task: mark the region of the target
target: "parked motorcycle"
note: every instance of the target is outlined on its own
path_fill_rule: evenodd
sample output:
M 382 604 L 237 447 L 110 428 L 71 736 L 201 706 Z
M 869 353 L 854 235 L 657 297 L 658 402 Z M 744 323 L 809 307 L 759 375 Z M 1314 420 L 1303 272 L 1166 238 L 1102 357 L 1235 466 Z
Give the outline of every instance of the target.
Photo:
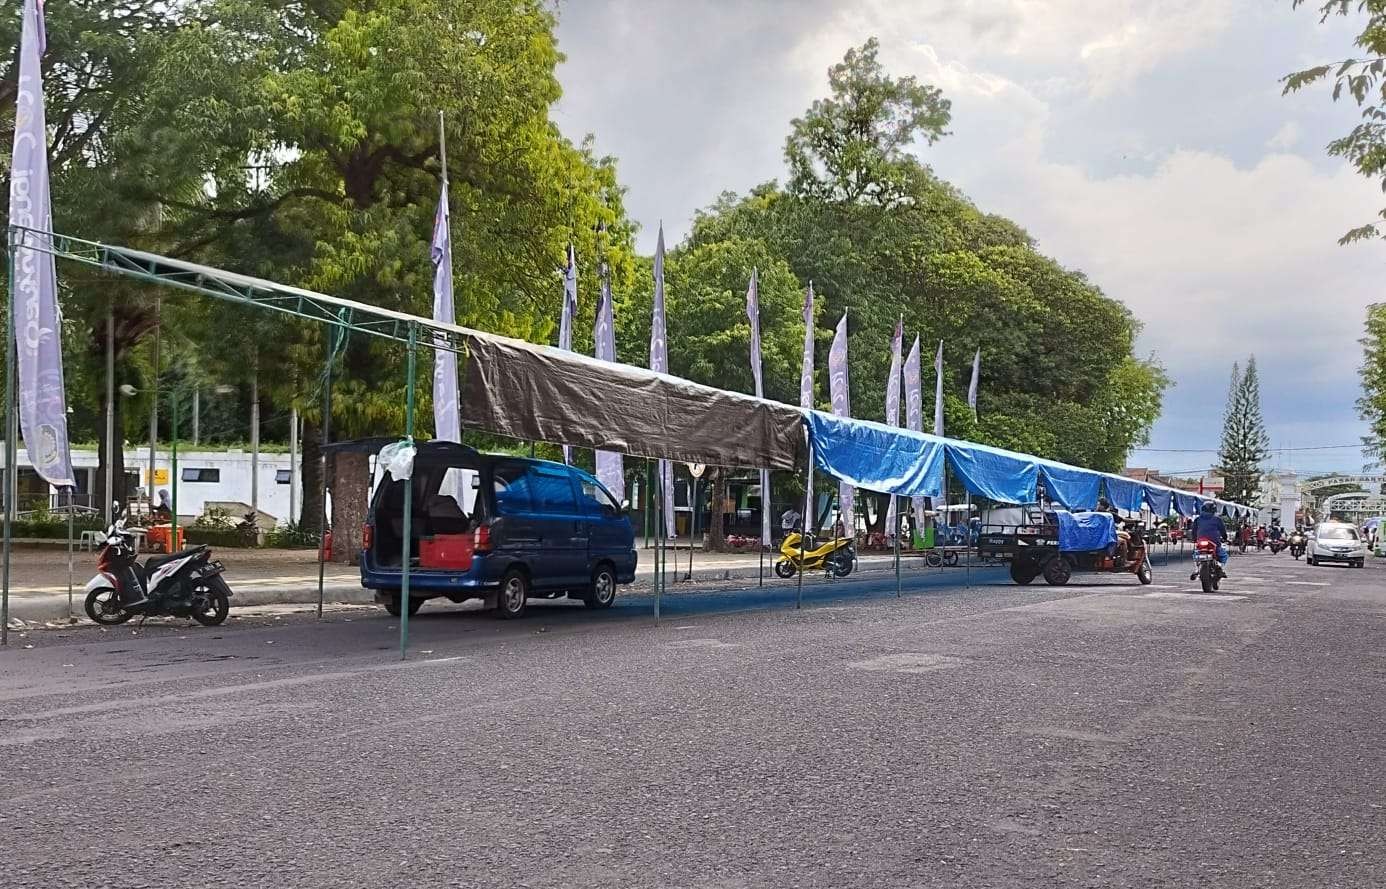
M 166 555 L 151 556 L 141 565 L 136 558 L 135 534 L 126 530 L 126 512 L 118 506 L 112 524 L 106 529 L 104 542 L 98 555 L 97 573 L 86 585 L 85 611 L 94 622 L 104 625 L 119 625 L 135 617 L 168 616 L 191 618 L 206 626 L 219 626 L 228 616 L 231 591 L 222 576 L 224 569 L 221 563 L 211 559 L 211 550 L 204 544 Z
M 825 570 L 830 577 L 847 577 L 856 566 L 855 543 L 849 537 L 833 537 L 818 545 L 810 536 L 801 559 L 800 543 L 802 538 L 800 532 L 794 531 L 786 535 L 780 546 L 781 559 L 775 561 L 774 570 L 780 578 L 792 578 L 801 570 Z
M 1307 537 L 1301 530 L 1297 530 L 1290 535 L 1288 542 L 1289 550 L 1295 560 L 1299 560 L 1304 554 L 1307 547 Z
M 1224 573 L 1217 558 L 1218 544 L 1210 538 L 1199 538 L 1195 544 L 1194 554 L 1195 570 L 1190 579 L 1199 579 L 1203 592 L 1208 593 L 1217 591 Z

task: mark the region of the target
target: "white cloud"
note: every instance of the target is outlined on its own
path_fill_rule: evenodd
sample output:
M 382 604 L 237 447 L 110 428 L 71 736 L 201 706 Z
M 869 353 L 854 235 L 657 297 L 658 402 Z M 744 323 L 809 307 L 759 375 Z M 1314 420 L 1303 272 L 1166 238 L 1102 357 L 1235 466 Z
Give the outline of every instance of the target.
M 1269 149 L 1280 151 L 1289 151 L 1297 146 L 1301 137 L 1301 127 L 1296 121 L 1290 120 L 1285 122 L 1266 144 Z

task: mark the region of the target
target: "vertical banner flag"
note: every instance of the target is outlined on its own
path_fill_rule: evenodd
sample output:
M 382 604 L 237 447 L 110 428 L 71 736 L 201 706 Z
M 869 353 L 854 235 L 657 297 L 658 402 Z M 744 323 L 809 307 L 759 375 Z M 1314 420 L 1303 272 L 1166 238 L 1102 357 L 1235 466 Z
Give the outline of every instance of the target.
M 844 417 L 850 417 L 850 403 L 847 344 L 847 315 L 845 311 L 836 328 L 829 354 L 828 367 L 830 382 L 830 395 L 833 414 Z M 842 481 L 839 485 L 839 509 L 847 536 L 852 536 L 855 530 L 854 511 L 854 492 L 852 486 Z
M 944 398 L 943 375 L 943 341 L 940 339 L 935 363 L 936 383 L 934 428 L 933 435 L 944 436 Z
M 49 250 L 52 230 L 46 119 L 40 59 L 46 43 L 41 0 L 24 0 L 11 171 L 9 225 L 35 230 L 13 233 L 19 241 L 13 247 L 12 311 L 17 358 L 18 402 L 22 439 L 34 469 L 49 483 L 58 487 L 75 487 L 70 457 L 62 357 L 61 328 L 54 258 Z
M 754 266 L 746 298 L 746 311 L 750 326 L 750 360 L 756 397 L 764 398 L 762 369 L 760 315 L 758 300 L 758 273 Z M 761 524 L 762 544 L 768 547 L 771 543 L 771 528 L 770 475 L 769 470 L 762 468 L 760 472 L 761 498 Z
M 968 391 L 968 403 L 974 415 L 975 420 L 977 413 L 977 398 L 978 392 L 981 351 L 979 347 L 975 353 L 971 378 Z
M 600 360 L 615 362 L 616 357 L 614 343 L 614 324 L 611 289 L 607 264 L 604 260 L 600 266 L 600 285 L 594 332 L 595 357 Z M 597 450 L 595 454 L 595 473 L 599 481 L 620 501 L 624 500 L 623 458 L 620 452 Z
M 806 290 L 802 316 L 805 328 L 800 391 L 800 407 L 811 410 L 814 406 L 814 347 L 815 343 L 814 306 L 814 294 L 812 280 Z M 816 529 L 817 510 L 813 490 L 813 470 L 811 462 L 806 477 L 806 492 L 805 501 L 808 506 L 808 513 L 803 516 L 803 527 L 808 533 Z
M 906 426 L 910 431 L 922 432 L 922 383 L 920 347 L 920 339 L 916 335 L 911 349 L 904 363 L 904 379 L 906 410 Z M 916 523 L 922 523 L 924 515 L 924 497 L 913 497 L 913 506 Z
M 572 347 L 572 326 L 577 310 L 577 271 L 574 247 L 570 242 L 567 253 L 567 264 L 564 270 L 563 281 L 563 302 L 560 321 L 558 348 L 571 351 Z M 563 444 L 562 450 L 565 463 L 571 463 L 571 451 L 569 445 Z
M 660 373 L 668 373 L 664 280 L 664 239 L 661 221 L 659 228 L 654 263 L 654 290 L 650 352 L 650 369 Z M 672 464 L 667 460 L 659 460 L 659 470 L 664 503 L 663 510 L 665 515 L 666 535 L 672 539 L 675 535 L 675 519 Z
M 454 325 L 454 307 L 448 186 L 444 178 L 436 215 L 430 253 L 434 269 L 434 287 L 433 320 L 441 324 Z M 456 362 L 456 354 L 448 349 L 440 347 L 446 340 L 441 334 L 435 333 L 435 348 L 433 394 L 435 437 L 440 440 L 457 442 L 461 441 Z
M 891 357 L 885 397 L 886 424 L 890 426 L 899 426 L 899 418 L 902 350 L 903 330 L 902 317 L 898 320 L 891 342 Z M 889 502 L 886 521 L 886 533 L 891 535 L 895 534 L 897 497 L 891 496 Z

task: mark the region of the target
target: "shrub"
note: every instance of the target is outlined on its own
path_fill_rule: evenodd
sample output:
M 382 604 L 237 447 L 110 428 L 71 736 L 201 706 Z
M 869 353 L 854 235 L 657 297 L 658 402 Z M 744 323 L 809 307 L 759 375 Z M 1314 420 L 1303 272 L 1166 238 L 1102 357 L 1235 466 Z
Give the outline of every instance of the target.
M 288 523 L 270 531 L 266 537 L 266 546 L 277 548 L 303 548 L 316 549 L 319 541 L 318 535 L 296 523 Z

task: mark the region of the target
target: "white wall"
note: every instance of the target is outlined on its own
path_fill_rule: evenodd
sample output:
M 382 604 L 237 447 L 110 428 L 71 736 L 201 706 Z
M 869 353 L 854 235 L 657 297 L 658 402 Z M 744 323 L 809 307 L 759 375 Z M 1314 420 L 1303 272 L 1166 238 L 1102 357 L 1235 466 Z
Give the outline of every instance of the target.
M 219 470 L 219 481 L 214 483 L 179 481 L 177 511 L 183 517 L 201 515 L 207 502 L 228 501 L 251 503 L 251 453 L 240 450 L 220 451 L 179 449 L 178 462 L 180 476 L 188 470 L 206 468 Z M 259 460 L 258 508 L 282 522 L 290 520 L 290 485 L 276 482 L 277 472 L 291 470 L 290 454 L 285 453 L 261 453 Z M 126 471 L 139 473 L 139 491 L 148 490 L 149 449 L 127 446 L 124 455 Z M 100 463 L 95 450 L 73 450 L 72 457 L 74 470 L 96 469 Z M 170 455 L 166 449 L 156 452 L 156 468 L 168 472 L 171 468 Z M 295 474 L 296 504 L 302 510 L 301 479 Z M 19 467 L 26 468 L 32 466 L 22 447 L 19 454 Z M 156 485 L 155 491 L 166 489 L 173 493 L 171 473 L 168 484 Z M 0 449 L 0 466 L 4 456 Z

